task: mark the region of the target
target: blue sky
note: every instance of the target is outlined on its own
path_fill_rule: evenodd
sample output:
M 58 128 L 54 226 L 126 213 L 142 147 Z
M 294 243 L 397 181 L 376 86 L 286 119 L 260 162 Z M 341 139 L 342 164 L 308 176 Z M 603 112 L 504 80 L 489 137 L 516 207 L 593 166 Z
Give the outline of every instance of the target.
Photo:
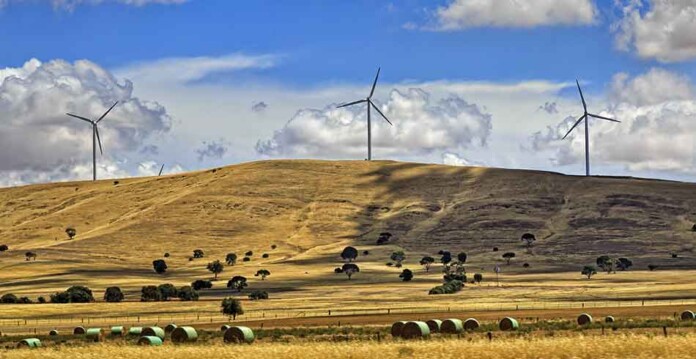
M 696 3 L 689 0 L 671 0 L 659 6 L 645 0 L 641 6 L 629 1 L 591 0 L 497 1 L 446 0 L 438 1 L 310 1 L 136 0 L 28 0 L 0 0 L 0 38 L 5 51 L 0 52 L 0 85 L 34 58 L 47 68 L 55 61 L 64 61 L 50 86 L 56 86 L 70 72 L 85 90 L 85 100 L 78 104 L 74 92 L 67 98 L 49 97 L 67 111 L 79 108 L 94 112 L 115 99 L 137 103 L 150 128 L 138 128 L 138 120 L 124 128 L 131 107 L 113 115 L 122 117 L 101 132 L 119 133 L 106 139 L 111 150 L 104 159 L 103 176 L 150 174 L 140 165 L 153 162 L 175 163 L 179 171 L 264 158 L 306 157 L 315 158 L 354 158 L 362 149 L 363 133 L 354 138 L 346 134 L 364 130 L 364 110 L 330 111 L 331 105 L 365 96 L 378 65 L 383 68 L 376 99 L 397 125 L 392 129 L 377 127 L 376 152 L 394 159 L 551 170 L 582 174 L 582 135 L 561 143 L 558 139 L 581 112 L 573 80 L 580 78 L 594 111 L 623 117 L 623 128 L 592 124 L 598 150 L 616 150 L 608 139 L 615 135 L 642 141 L 652 131 L 661 131 L 665 122 L 686 133 L 694 121 L 692 79 L 696 72 L 696 40 L 678 40 L 694 29 L 692 18 Z M 690 136 L 675 142 L 683 146 L 678 153 L 670 151 L 670 132 L 665 129 L 650 155 L 593 153 L 595 167 L 604 174 L 648 176 L 696 180 L 693 156 L 683 154 L 696 148 Z M 67 161 L 37 157 L 42 166 L 0 165 L 6 184 L 80 178 L 90 160 L 71 152 Z M 81 59 L 114 76 L 116 82 L 133 81 L 133 93 L 118 92 L 77 70 Z M 345 144 L 357 148 L 334 153 L 324 148 L 333 138 L 347 138 Z M 422 131 L 417 123 L 432 125 L 432 140 L 414 140 L 412 131 Z M 14 99 L 6 113 L 26 108 L 32 97 L 5 96 Z M 44 97 L 47 86 L 34 77 L 31 90 Z M 84 136 L 78 124 L 64 123 L 71 136 Z M 32 119 L 45 118 L 48 109 L 22 115 Z M 149 100 L 162 106 L 158 116 L 146 104 Z M 137 147 L 158 148 L 156 159 Z M 173 76 L 194 69 L 197 74 L 173 80 Z M 3 127 L 14 119 L 0 116 L 0 140 Z M 315 141 L 312 130 L 331 138 Z M 89 141 L 76 140 L 75 146 L 89 148 Z M 554 104 L 551 112 L 538 109 L 545 103 Z M 450 137 L 436 137 L 461 128 L 465 129 Z M 46 160 L 60 170 L 45 169 Z M 18 128 L 7 126 L 6 137 Z M 677 29 L 672 33 L 659 33 L 664 28 Z M 291 142 L 307 135 L 304 143 Z M 162 63 L 171 64 L 164 73 Z M 417 149 L 407 149 L 415 141 Z

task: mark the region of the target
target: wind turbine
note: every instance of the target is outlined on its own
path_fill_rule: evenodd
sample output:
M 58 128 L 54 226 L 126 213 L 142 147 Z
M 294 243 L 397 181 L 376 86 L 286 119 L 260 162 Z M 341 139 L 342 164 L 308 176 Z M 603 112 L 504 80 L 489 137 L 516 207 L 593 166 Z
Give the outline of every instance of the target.
M 584 110 L 584 114 L 577 120 L 568 132 L 563 138 L 564 140 L 581 121 L 585 120 L 585 152 L 586 172 L 586 176 L 590 176 L 589 150 L 589 130 L 588 123 L 589 117 L 593 117 L 599 119 L 615 122 L 620 122 L 620 121 L 590 113 L 587 110 L 587 106 L 581 89 L 578 81 L 576 78 L 576 83 L 580 94 Z
M 117 101 L 98 119 L 95 121 L 84 117 L 69 113 L 66 113 L 66 115 L 88 122 L 92 125 L 93 153 L 93 181 L 96 181 L 96 148 L 97 142 L 99 145 L 100 152 L 103 156 L 103 151 L 98 129 L 98 123 L 103 120 L 106 116 L 118 103 Z
M 158 176 L 158 177 L 162 175 L 162 171 L 163 171 L 165 165 L 163 164 L 165 163 L 163 163 L 159 171 Z
M 390 125 L 393 125 L 389 120 L 371 100 L 375 90 L 376 85 L 380 72 L 381 68 L 379 67 L 375 78 L 373 84 L 371 91 L 369 95 L 366 99 L 356 101 L 337 106 L 337 108 L 345 107 L 357 104 L 363 103 L 367 103 L 367 120 L 368 154 L 368 161 L 371 160 L 372 147 L 371 144 L 371 107 L 375 109 Z

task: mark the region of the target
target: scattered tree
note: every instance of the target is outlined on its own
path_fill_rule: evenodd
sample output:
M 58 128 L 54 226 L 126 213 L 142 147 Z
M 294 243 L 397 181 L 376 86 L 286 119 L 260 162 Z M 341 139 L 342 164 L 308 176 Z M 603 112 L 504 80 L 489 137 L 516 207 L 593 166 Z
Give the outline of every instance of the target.
M 190 286 L 183 286 L 178 289 L 177 294 L 180 300 L 185 301 L 196 301 L 199 299 L 199 295 L 197 291 L 195 290 Z
M 513 252 L 507 252 L 502 255 L 502 256 L 506 261 L 507 265 L 511 264 L 510 263 L 510 260 L 516 256 L 517 255 Z
M 8 250 L 10 248 L 7 245 L 3 244 L 1 245 L 0 246 L 0 252 L 4 252 Z
M 649 271 L 653 271 L 658 268 L 658 266 L 653 264 L 649 264 L 648 267 Z
M 120 302 L 124 299 L 124 295 L 119 287 L 115 286 L 110 287 L 106 288 L 104 296 L 104 300 L 107 302 Z
M 616 260 L 607 255 L 604 255 L 596 258 L 596 265 L 600 268 L 608 273 L 610 273 L 615 270 L 615 266 Z
M 262 281 L 266 279 L 265 278 L 271 274 L 271 272 L 265 269 L 259 269 L 255 274 L 255 276 L 259 277 L 260 276 L 262 280 Z
M 160 291 L 159 291 L 157 286 L 151 285 L 147 286 L 143 286 L 141 289 L 141 301 L 144 302 L 159 301 L 162 299 Z
M 475 273 L 474 276 L 474 281 L 478 284 L 480 284 L 482 282 L 483 278 L 482 274 L 480 273 Z
M 376 243 L 378 245 L 382 245 L 387 244 L 392 236 L 392 234 L 388 232 L 383 232 L 381 233 L 380 233 Z
M 524 268 L 529 268 L 530 266 L 530 264 L 525 262 L 523 265 Z
M 227 264 L 231 266 L 235 264 L 236 264 L 237 259 L 237 255 L 234 253 L 228 253 L 226 256 L 225 260 Z
M 405 254 L 403 251 L 399 250 L 400 251 L 395 251 L 391 254 L 390 259 L 396 262 L 396 266 L 399 267 L 401 267 L 402 263 L 405 259 Z
M 43 304 L 47 302 L 48 301 L 44 298 L 46 297 L 40 296 L 37 299 L 38 303 L 39 303 Z
M 37 254 L 34 252 L 29 251 L 25 253 L 26 262 L 27 261 L 29 261 L 33 259 L 35 261 L 37 257 Z
M 65 232 L 69 238 L 71 240 L 75 237 L 77 232 L 75 228 L 69 227 L 67 228 L 66 228 Z
M 268 294 L 266 291 L 262 291 L 256 290 L 258 291 L 254 291 L 248 295 L 248 298 L 251 300 L 263 300 L 268 299 Z
M 617 259 L 616 266 L 620 269 L 618 270 L 624 271 L 629 269 L 633 265 L 632 261 L 627 258 L 623 257 Z
M 166 258 L 169 258 L 170 257 L 170 253 L 166 252 L 165 252 L 163 256 Z
M 193 258 L 203 258 L 204 256 L 204 252 L 200 249 L 195 249 L 193 252 Z
M 244 310 L 243 309 L 240 301 L 231 297 L 223 299 L 221 305 L 222 309 L 222 313 L 229 316 L 234 320 L 236 320 L 236 316 L 244 314 Z
M 197 291 L 204 289 L 208 289 L 212 288 L 213 284 L 210 280 L 199 280 L 192 281 L 191 286 L 192 288 Z
M 525 242 L 527 247 L 530 248 L 531 248 L 536 240 L 534 234 L 530 233 L 524 233 L 521 238 L 521 241 Z
M 493 252 L 498 252 L 499 251 L 498 247 L 493 247 Z
M 215 260 L 215 261 L 208 263 L 207 267 L 206 268 L 211 272 L 214 274 L 214 280 L 217 280 L 218 274 L 224 271 L 224 266 L 219 260 Z
M 589 279 L 594 275 L 597 274 L 596 268 L 593 266 L 589 265 L 584 267 L 581 273 L 581 274 L 587 276 L 588 280 Z
M 30 297 L 25 296 L 18 298 L 18 303 L 21 304 L 30 304 L 34 302 L 29 298 Z
M 440 262 L 446 265 L 450 263 L 452 261 L 452 257 L 450 252 L 448 251 L 441 251 L 441 257 Z
M 228 281 L 227 286 L 228 288 L 232 288 L 238 290 L 236 291 L 241 292 L 244 288 L 248 286 L 247 282 L 247 278 L 242 276 L 234 276 L 233 278 Z
M 358 254 L 358 250 L 351 246 L 349 246 L 344 248 L 340 256 L 344 260 L 351 262 L 357 258 Z
M 58 292 L 50 296 L 51 303 L 88 303 L 94 301 L 93 293 L 88 287 L 82 286 L 73 286 L 62 292 Z
M 277 248 L 277 245 L 273 244 L 272 246 L 271 244 L 271 249 L 274 250 Z
M 243 260 L 243 262 L 249 262 L 251 259 L 248 257 L 244 257 Z
M 408 269 L 404 269 L 400 275 L 399 276 L 404 282 L 411 281 L 413 277 L 414 276 L 412 271 Z
M 245 254 L 245 256 L 249 257 L 253 256 L 253 251 L 247 251 Z
M 269 258 L 269 254 L 268 253 L 264 253 L 262 256 L 262 258 Z
M 165 283 L 167 284 L 162 284 L 158 286 L 158 291 L 160 292 L 161 300 L 166 301 L 167 301 L 172 298 L 176 298 L 178 293 L 178 292 L 177 288 L 173 285 L 169 283 Z
M 353 274 L 358 273 L 360 270 L 358 266 L 356 264 L 352 263 L 347 263 L 342 266 L 343 274 L 344 272 L 347 276 L 349 280 L 350 280 Z
M 457 258 L 458 262 L 462 264 L 466 263 L 467 258 L 467 254 L 465 252 L 461 252 L 457 254 Z
M 6 304 L 14 304 L 19 302 L 19 300 L 17 296 L 11 293 L 9 293 L 2 295 L 0 298 L 0 302 Z
M 153 270 L 154 269 L 156 273 L 161 274 L 165 273 L 168 267 L 167 266 L 166 262 L 162 259 L 158 259 L 152 262 L 153 266 Z
M 426 269 L 426 272 L 428 272 L 431 266 L 435 261 L 436 260 L 432 257 L 428 256 L 424 256 L 420 261 L 419 263 Z

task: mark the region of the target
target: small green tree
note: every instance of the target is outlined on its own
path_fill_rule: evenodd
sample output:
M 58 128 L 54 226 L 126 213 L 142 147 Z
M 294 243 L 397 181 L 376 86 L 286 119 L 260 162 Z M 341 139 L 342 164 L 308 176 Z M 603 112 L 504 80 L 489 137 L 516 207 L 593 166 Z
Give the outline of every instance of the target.
M 350 280 L 353 274 L 358 273 L 360 270 L 358 266 L 356 264 L 352 263 L 347 263 L 342 266 L 343 274 L 344 272 L 347 276 L 349 280 Z
M 404 269 L 400 275 L 398 276 L 405 282 L 410 281 L 412 280 L 414 276 L 412 271 L 408 269 Z
M 73 227 L 70 227 L 66 228 L 65 232 L 71 241 L 74 237 L 75 237 L 77 232 L 76 229 L 72 228 Z
M 358 250 L 353 247 L 349 246 L 344 248 L 341 254 L 341 258 L 346 261 L 351 262 L 357 258 L 358 254 Z
M 419 263 L 426 269 L 426 272 L 428 272 L 431 266 L 435 261 L 435 260 L 433 257 L 429 256 L 424 256 L 420 261 Z
M 177 288 L 173 285 L 169 283 L 165 283 L 167 284 L 162 284 L 158 286 L 158 291 L 160 292 L 161 300 L 166 301 L 167 301 L 172 298 L 176 298 L 178 293 L 178 292 Z
M 202 258 L 204 257 L 204 253 L 203 250 L 199 249 L 195 249 L 193 252 L 193 258 Z
M 502 256 L 506 261 L 507 265 L 511 264 L 510 263 L 510 260 L 516 256 L 514 252 L 507 252 L 502 255 Z
M 217 280 L 218 274 L 224 271 L 224 265 L 218 260 L 216 260 L 207 264 L 207 269 L 214 274 L 214 280 Z
M 396 267 L 401 267 L 402 263 L 405 259 L 405 254 L 403 251 L 399 250 L 400 251 L 395 251 L 391 254 L 390 259 L 396 262 Z
M 581 274 L 587 276 L 587 279 L 590 279 L 593 275 L 597 274 L 596 268 L 594 266 L 588 265 L 582 269 Z
M 526 246 L 529 248 L 531 248 L 536 240 L 534 234 L 530 233 L 524 233 L 521 237 L 521 241 L 525 242 Z
M 475 273 L 474 276 L 474 281 L 478 284 L 480 284 L 481 281 L 482 283 L 483 277 L 481 273 Z
M 262 281 L 266 279 L 265 278 L 271 274 L 271 272 L 265 269 L 261 269 L 256 272 L 255 276 L 260 277 L 261 277 Z
M 124 295 L 119 287 L 115 286 L 110 287 L 106 288 L 104 296 L 104 300 L 107 302 L 120 302 L 124 299 Z
M 167 266 L 166 262 L 162 259 L 158 259 L 152 262 L 154 271 L 159 274 L 164 274 L 167 270 Z
M 238 258 L 236 254 L 234 253 L 228 253 L 225 259 L 227 264 L 231 266 L 235 264 L 236 264 L 237 258 Z
M 241 292 L 244 288 L 248 286 L 247 279 L 246 277 L 242 276 L 234 276 L 233 278 L 228 281 L 227 286 L 228 288 L 232 288 L 238 290 L 236 291 Z
M 236 320 L 236 316 L 244 314 L 244 310 L 240 301 L 231 297 L 223 299 L 221 305 L 223 314 L 227 315 L 233 319 L 231 320 Z

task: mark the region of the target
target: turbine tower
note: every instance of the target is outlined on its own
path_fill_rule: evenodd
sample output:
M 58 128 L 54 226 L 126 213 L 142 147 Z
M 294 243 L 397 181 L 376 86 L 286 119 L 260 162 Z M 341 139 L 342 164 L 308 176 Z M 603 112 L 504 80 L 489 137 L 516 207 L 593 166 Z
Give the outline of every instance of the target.
M 103 120 L 106 116 L 118 103 L 117 101 L 99 118 L 95 121 L 84 117 L 69 113 L 66 113 L 66 115 L 88 122 L 92 125 L 93 154 L 93 181 L 96 181 L 97 177 L 96 172 L 96 148 L 97 142 L 101 153 L 103 156 L 103 151 L 98 129 L 98 123 Z
M 585 152 L 586 172 L 586 176 L 590 176 L 589 148 L 589 128 L 588 123 L 589 117 L 593 117 L 599 119 L 615 122 L 621 122 L 614 119 L 609 118 L 590 113 L 587 110 L 587 106 L 581 89 L 578 81 L 576 78 L 576 83 L 580 94 L 584 110 L 584 114 L 577 120 L 568 132 L 563 138 L 564 140 L 581 121 L 585 120 Z
M 389 120 L 371 100 L 372 96 L 373 96 L 380 72 L 381 68 L 379 67 L 375 78 L 373 84 L 371 91 L 369 95 L 366 99 L 356 101 L 344 104 L 337 107 L 338 108 L 345 107 L 357 104 L 363 103 L 367 103 L 367 133 L 368 155 L 368 162 L 372 159 L 371 131 L 371 107 L 375 109 L 390 125 L 393 125 Z

